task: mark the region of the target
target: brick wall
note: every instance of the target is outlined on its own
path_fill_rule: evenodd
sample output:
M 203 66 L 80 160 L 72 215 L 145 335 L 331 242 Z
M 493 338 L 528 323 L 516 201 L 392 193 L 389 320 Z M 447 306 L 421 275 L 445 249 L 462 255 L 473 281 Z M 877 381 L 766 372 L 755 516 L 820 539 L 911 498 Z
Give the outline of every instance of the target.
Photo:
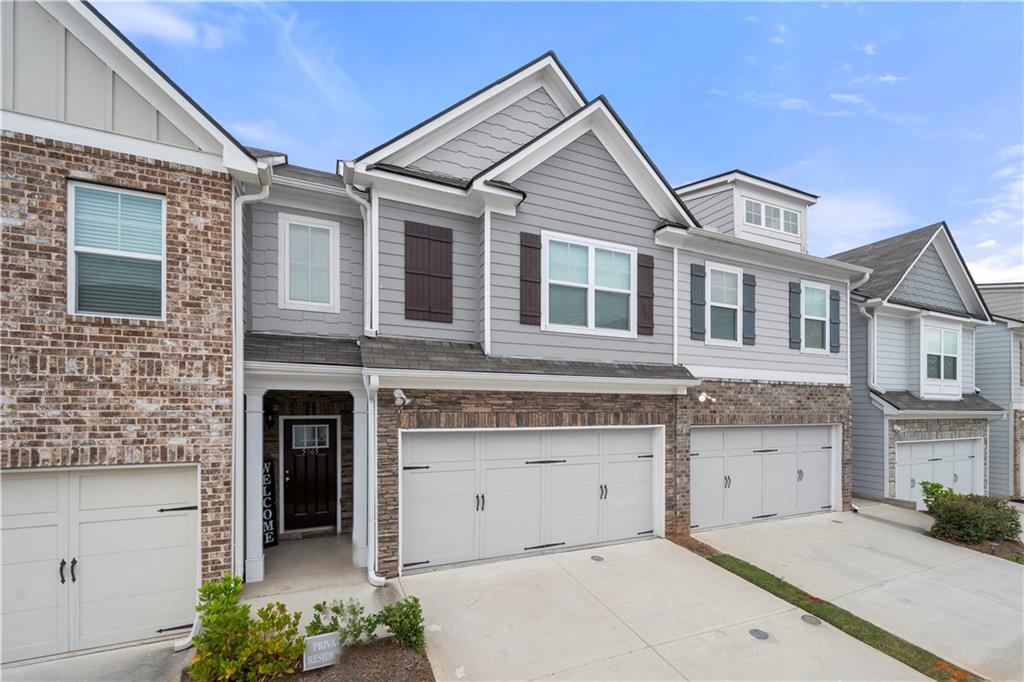
M 935 440 L 977 438 L 981 438 L 983 442 L 982 447 L 983 477 L 984 485 L 983 490 L 987 490 L 988 476 L 988 421 L 984 419 L 888 419 L 887 423 L 888 435 L 888 480 L 890 497 L 897 497 L 896 482 L 896 445 L 901 442 Z
M 412 403 L 400 409 L 387 399 L 378 401 L 378 494 L 379 572 L 390 577 L 397 575 L 398 525 L 398 429 L 437 428 L 489 428 L 665 425 L 666 491 L 665 536 L 678 541 L 689 535 L 689 430 L 691 425 L 842 424 L 844 435 L 843 473 L 844 509 L 850 505 L 850 401 L 848 388 L 835 385 L 806 385 L 760 382 L 708 382 L 686 396 L 596 394 L 509 393 L 467 391 L 405 390 Z M 697 393 L 706 391 L 718 401 L 699 403 Z
M 203 577 L 212 577 L 230 569 L 230 518 L 232 321 L 230 240 L 230 178 L 224 174 L 4 131 L 0 149 L 0 255 L 3 265 L 0 275 L 0 353 L 4 359 L 0 374 L 2 468 L 185 462 L 200 464 Z M 121 320 L 67 313 L 67 180 L 78 179 L 166 195 L 167 321 Z

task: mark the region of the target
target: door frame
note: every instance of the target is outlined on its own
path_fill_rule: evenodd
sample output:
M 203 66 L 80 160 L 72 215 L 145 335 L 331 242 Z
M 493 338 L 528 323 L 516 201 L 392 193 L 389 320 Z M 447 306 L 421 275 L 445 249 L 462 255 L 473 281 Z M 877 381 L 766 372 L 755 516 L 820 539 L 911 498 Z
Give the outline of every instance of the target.
M 980 488 L 980 492 L 973 492 L 972 494 L 988 496 L 988 487 L 985 475 L 985 437 L 979 436 L 957 438 L 926 438 L 911 440 L 902 440 L 895 443 L 893 455 L 896 471 L 896 495 L 888 499 L 903 500 L 899 496 L 899 462 L 898 455 L 900 446 L 905 444 L 965 441 L 972 441 L 976 442 L 974 456 L 974 471 L 975 491 Z
M 283 464 L 286 420 L 319 419 L 325 421 L 334 421 L 336 426 L 337 441 L 335 445 L 336 455 L 336 484 L 335 503 L 336 507 L 335 534 L 341 535 L 342 520 L 341 497 L 342 464 L 341 439 L 342 432 L 341 421 L 341 415 L 283 415 L 279 417 L 278 430 L 278 453 L 277 462 L 278 466 L 277 497 L 278 534 L 284 534 L 287 530 L 284 525 L 284 491 Z M 302 530 L 314 530 L 317 528 L 301 529 Z
M 662 424 L 646 425 L 557 426 L 553 427 L 499 427 L 477 428 L 440 428 L 398 429 L 397 457 L 398 479 L 397 499 L 398 509 L 398 575 L 402 576 L 403 526 L 403 478 L 402 474 L 403 458 L 403 438 L 406 434 L 436 432 L 482 433 L 489 432 L 624 430 L 650 430 L 652 438 L 653 470 L 652 475 L 652 506 L 654 529 L 654 536 L 665 538 L 665 522 L 666 508 L 665 485 L 666 480 L 665 445 L 666 426 Z

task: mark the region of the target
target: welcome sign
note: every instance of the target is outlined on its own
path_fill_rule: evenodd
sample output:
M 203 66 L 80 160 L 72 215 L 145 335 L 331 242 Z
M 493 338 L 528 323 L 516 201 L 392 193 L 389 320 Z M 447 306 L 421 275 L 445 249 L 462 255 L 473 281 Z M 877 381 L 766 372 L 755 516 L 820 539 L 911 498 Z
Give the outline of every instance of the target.
M 273 467 L 274 461 L 265 459 L 262 470 L 262 497 L 261 518 L 263 541 L 263 547 L 276 546 L 278 542 L 276 516 L 276 489 L 274 484 Z
M 305 637 L 305 649 L 303 657 L 303 670 L 308 671 L 336 664 L 340 658 L 341 648 L 339 632 L 330 632 L 321 635 L 309 636 Z

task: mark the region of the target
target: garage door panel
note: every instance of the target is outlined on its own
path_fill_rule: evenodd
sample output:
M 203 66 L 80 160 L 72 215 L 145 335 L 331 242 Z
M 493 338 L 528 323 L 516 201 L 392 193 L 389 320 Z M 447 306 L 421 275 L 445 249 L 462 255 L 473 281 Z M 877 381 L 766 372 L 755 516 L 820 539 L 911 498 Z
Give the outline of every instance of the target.
M 476 457 L 476 448 L 475 435 L 471 433 L 425 432 L 416 434 L 415 438 L 407 438 L 402 440 L 402 456 L 403 466 L 410 466 L 427 465 L 444 462 L 473 462 Z
M 763 502 L 763 456 L 759 454 L 741 455 L 730 454 L 726 463 L 726 471 L 730 481 L 726 492 L 727 500 L 726 513 L 727 521 L 732 522 L 748 521 L 762 514 Z
M 0 641 L 5 662 L 49 655 L 67 650 L 68 614 L 66 605 L 31 609 L 11 614 L 4 613 L 2 634 Z
M 126 552 L 154 549 L 170 546 L 190 546 L 196 542 L 195 511 L 172 516 L 158 515 L 150 515 L 110 520 L 88 520 L 79 522 L 78 530 L 80 538 L 79 558 L 95 554 Z
M 609 456 L 620 455 L 638 455 L 651 453 L 652 447 L 652 434 L 650 430 L 642 429 L 623 429 L 621 430 L 608 430 L 603 432 L 604 442 L 604 453 Z
M 831 461 L 832 457 L 831 450 L 803 450 L 799 456 L 798 466 L 802 474 L 798 483 L 798 511 L 802 513 L 817 511 L 824 509 L 831 508 Z
M 441 563 L 475 558 L 477 474 L 475 468 L 466 468 L 440 469 L 435 466 L 428 470 L 405 471 L 403 479 L 402 534 L 403 539 L 402 560 L 405 564 L 422 562 Z
M 773 427 L 775 428 L 765 429 L 763 439 L 764 448 L 787 449 L 794 449 L 798 446 L 799 430 L 794 427 Z
M 79 598 L 83 603 L 131 597 L 169 590 L 196 590 L 195 577 L 180 570 L 183 564 L 197 561 L 194 547 L 167 547 L 151 550 L 100 555 L 79 558 L 76 574 L 78 579 L 74 586 L 78 591 Z
M 700 428 L 691 430 L 690 437 L 690 453 L 718 452 L 725 449 L 725 434 L 724 430 L 718 429 L 704 429 Z
M 188 589 L 171 590 L 83 603 L 72 626 L 73 635 L 77 631 L 77 648 L 89 648 L 138 639 L 157 636 L 159 629 L 191 624 L 195 614 L 194 610 L 195 590 L 194 586 Z
M 482 435 L 483 443 L 483 455 L 486 460 L 519 459 L 523 460 L 540 457 L 541 451 L 541 443 L 542 431 L 524 431 L 522 432 L 500 432 L 486 433 Z
M 814 426 L 810 427 L 800 427 L 798 430 L 798 443 L 801 448 L 826 446 L 831 444 L 832 432 L 831 427 L 825 426 Z
M 763 514 L 775 514 L 782 517 L 797 512 L 797 469 L 797 452 L 792 452 L 767 453 L 764 457 L 764 503 Z M 797 439 L 795 431 L 787 430 L 792 432 L 792 440 L 795 445 Z
M 706 528 L 724 523 L 725 487 L 725 460 L 723 456 L 711 456 L 702 454 L 697 457 L 691 457 L 691 528 Z
M 56 513 L 67 509 L 60 504 L 66 490 L 66 477 L 49 474 L 4 473 L 0 478 L 0 514 L 9 521 L 12 517 L 48 513 Z
M 177 467 L 94 471 L 76 473 L 71 477 L 72 487 L 72 501 L 77 501 L 76 509 L 83 510 L 109 509 L 138 506 L 153 507 L 183 504 L 197 504 L 197 493 L 194 469 Z
M 955 460 L 954 465 L 954 482 L 952 487 L 956 493 L 963 494 L 969 494 L 975 491 L 974 482 L 974 463 L 972 459 L 963 458 Z
M 585 456 L 596 456 L 600 454 L 600 434 L 596 431 L 582 432 L 566 432 L 554 431 L 549 434 L 549 448 L 548 457 L 555 458 Z
M 542 509 L 541 476 L 544 470 L 538 465 L 525 465 L 520 467 L 500 468 L 488 468 L 484 470 L 484 487 L 485 503 L 482 514 L 481 557 L 498 556 L 521 552 L 524 548 L 542 544 L 542 526 L 541 521 Z
M 764 429 L 758 428 L 732 428 L 724 430 L 725 437 L 724 438 L 726 450 L 738 450 L 745 451 L 762 448 L 764 445 Z
M 571 461 L 565 464 L 553 464 L 547 467 L 548 485 L 547 533 L 545 542 L 563 542 L 568 546 L 598 542 L 600 538 L 600 499 L 601 469 L 600 458 L 592 458 L 588 461 Z

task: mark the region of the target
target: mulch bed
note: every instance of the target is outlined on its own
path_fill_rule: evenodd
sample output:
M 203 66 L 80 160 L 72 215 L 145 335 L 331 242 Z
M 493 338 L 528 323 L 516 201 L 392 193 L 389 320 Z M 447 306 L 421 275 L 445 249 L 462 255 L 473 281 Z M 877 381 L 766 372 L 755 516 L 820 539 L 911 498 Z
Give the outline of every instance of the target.
M 434 682 L 435 678 L 426 656 L 414 650 L 397 644 L 389 638 L 383 638 L 367 644 L 350 645 L 345 647 L 338 664 L 308 672 L 290 675 L 282 679 L 298 682 Z
M 1017 541 L 1008 541 L 986 542 L 971 544 L 940 538 L 936 538 L 950 543 L 980 552 L 1024 564 L 1024 544 Z

